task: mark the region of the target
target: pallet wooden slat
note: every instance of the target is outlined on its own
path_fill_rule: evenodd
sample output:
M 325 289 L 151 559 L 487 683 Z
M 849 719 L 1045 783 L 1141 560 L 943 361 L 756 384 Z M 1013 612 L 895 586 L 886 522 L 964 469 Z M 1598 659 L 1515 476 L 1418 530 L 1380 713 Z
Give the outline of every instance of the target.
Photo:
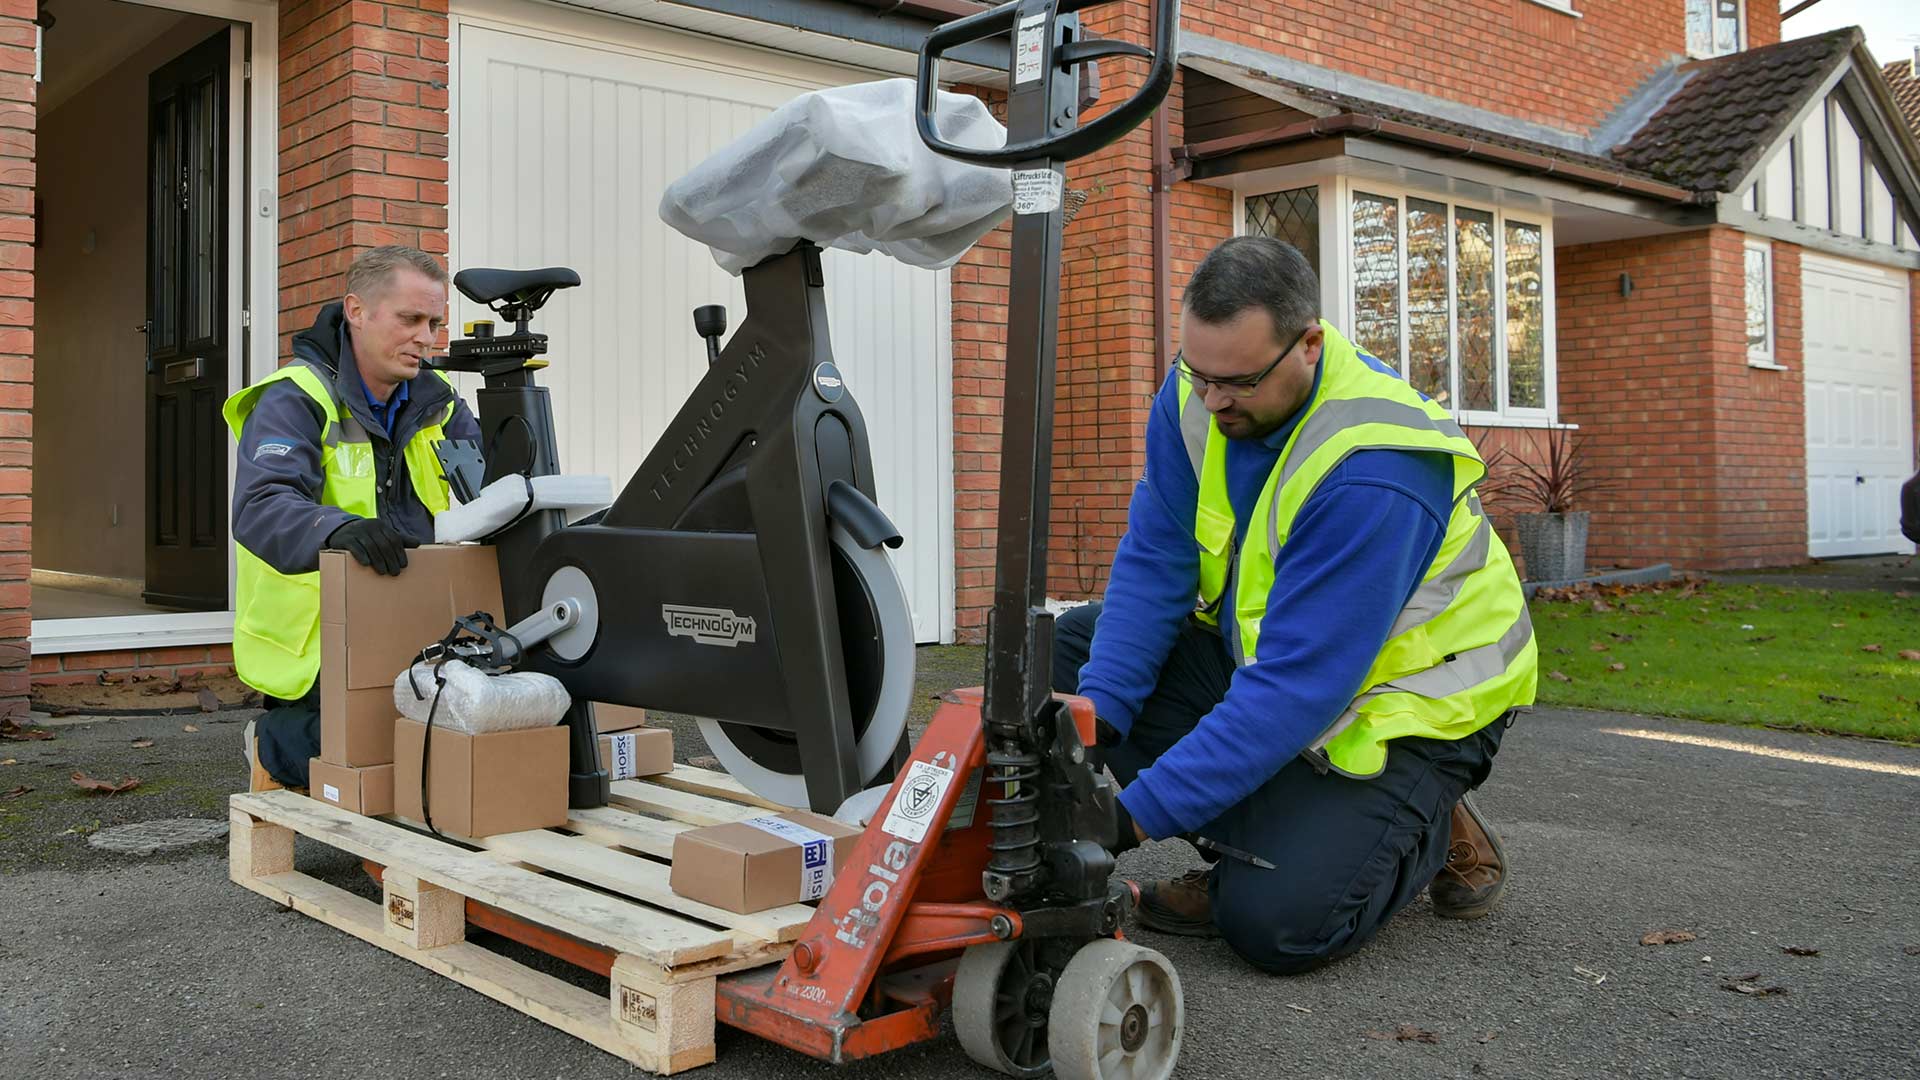
M 287 791 L 233 795 L 232 808 L 385 865 L 402 867 L 422 880 L 552 928 L 669 969 L 684 963 L 726 956 L 736 947 L 730 934 L 508 865 L 482 852 L 475 852 L 380 821 L 344 811 Z
M 645 858 L 611 850 L 586 839 L 542 830 L 493 836 L 484 841 L 489 851 L 531 864 L 644 901 L 665 905 L 684 915 L 754 935 L 766 941 L 796 940 L 814 913 L 814 909 L 803 904 L 791 904 L 751 914 L 736 913 L 676 895 L 671 888 L 668 867 Z
M 762 808 L 775 813 L 791 809 L 783 805 L 755 794 L 739 781 L 727 773 L 676 764 L 672 771 L 644 778 L 650 782 L 690 793 L 712 796 Z
M 610 786 L 610 802 L 671 818 L 694 825 L 722 824 L 765 815 L 769 812 L 764 807 L 750 806 L 666 787 L 643 781 L 614 781 Z
M 659 820 L 614 807 L 569 810 L 568 829 L 597 843 L 622 847 L 664 859 L 670 859 L 675 835 L 695 827 L 684 822 Z

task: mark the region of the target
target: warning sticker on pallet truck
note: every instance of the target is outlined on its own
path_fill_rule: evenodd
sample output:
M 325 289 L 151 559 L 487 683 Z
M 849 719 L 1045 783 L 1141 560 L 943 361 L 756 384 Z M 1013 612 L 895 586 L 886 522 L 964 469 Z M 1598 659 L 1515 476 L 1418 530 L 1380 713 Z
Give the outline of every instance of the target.
M 974 822 L 979 793 L 982 781 L 982 769 L 976 768 L 970 772 L 967 784 L 958 798 L 946 828 L 949 832 L 970 827 Z
M 894 802 L 882 824 L 884 832 L 916 844 L 924 840 L 935 813 L 954 777 L 954 771 L 923 761 L 913 761 L 899 786 Z
M 833 875 L 831 839 L 824 834 L 788 819 L 770 816 L 745 819 L 745 824 L 794 843 L 802 849 L 802 861 L 799 900 L 810 901 L 822 898 L 831 884 Z
M 1044 169 L 1016 170 L 1012 173 L 1014 193 L 1014 211 L 1016 215 L 1042 214 L 1056 211 L 1061 205 L 1064 181 L 1062 174 L 1050 168 Z
M 1029 15 L 1022 20 L 1018 30 L 1015 60 L 1015 84 L 1022 84 L 1039 78 L 1042 66 L 1043 41 L 1046 19 L 1046 14 Z

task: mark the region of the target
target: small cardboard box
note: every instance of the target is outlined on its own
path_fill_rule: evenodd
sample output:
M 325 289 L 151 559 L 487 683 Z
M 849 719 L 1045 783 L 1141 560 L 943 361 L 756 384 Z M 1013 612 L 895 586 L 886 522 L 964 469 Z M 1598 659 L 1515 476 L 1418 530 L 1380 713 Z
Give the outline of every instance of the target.
M 557 725 L 524 730 L 470 735 L 436 725 L 431 734 L 431 754 L 427 754 L 427 726 L 405 718 L 396 718 L 394 724 L 394 812 L 419 823 L 428 821 L 442 832 L 469 838 L 563 825 L 568 820 L 568 728 Z M 426 807 L 422 806 L 422 757 L 427 756 Z
M 599 752 L 602 765 L 608 772 L 611 780 L 625 780 L 671 772 L 674 767 L 672 731 L 665 729 L 643 729 L 599 735 Z
M 593 702 L 593 710 L 595 723 L 598 731 L 603 734 L 634 729 L 645 726 L 646 720 L 646 713 L 644 709 L 627 706 Z
M 347 768 L 316 758 L 310 760 L 310 796 L 339 808 L 370 816 L 390 814 L 394 808 L 394 767 L 390 763 L 361 768 Z
M 675 894 L 745 915 L 796 901 L 819 899 L 827 890 L 861 830 L 809 812 L 794 810 L 747 820 L 687 830 L 676 835 L 672 853 L 670 884 Z

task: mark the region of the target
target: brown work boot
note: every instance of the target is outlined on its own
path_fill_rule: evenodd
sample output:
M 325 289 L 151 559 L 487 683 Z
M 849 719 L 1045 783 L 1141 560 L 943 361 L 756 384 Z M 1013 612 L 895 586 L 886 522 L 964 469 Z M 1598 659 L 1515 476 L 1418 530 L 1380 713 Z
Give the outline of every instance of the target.
M 1178 878 L 1147 883 L 1142 887 L 1137 912 L 1140 925 L 1164 933 L 1198 937 L 1218 937 L 1219 932 L 1212 919 L 1209 891 L 1209 868 L 1201 867 L 1189 871 Z
M 1489 913 L 1503 895 L 1508 875 L 1503 850 L 1498 837 L 1469 797 L 1463 796 L 1453 811 L 1450 842 L 1446 862 L 1429 887 L 1435 914 L 1447 918 L 1466 920 L 1477 919 Z

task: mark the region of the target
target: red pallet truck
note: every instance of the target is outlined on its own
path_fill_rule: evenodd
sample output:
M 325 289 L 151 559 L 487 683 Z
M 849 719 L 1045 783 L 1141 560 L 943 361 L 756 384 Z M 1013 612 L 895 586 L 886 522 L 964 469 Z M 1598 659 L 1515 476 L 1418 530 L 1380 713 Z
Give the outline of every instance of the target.
M 1113 877 L 1115 851 L 1128 839 L 1113 783 L 1097 769 L 1091 704 L 1050 691 L 1052 619 L 1044 604 L 1065 163 L 1106 147 L 1151 115 L 1173 83 L 1178 0 L 1156 3 L 1152 47 L 1085 37 L 1077 12 L 1096 5 L 1082 0 L 1018 0 L 933 30 L 922 47 L 918 65 L 917 128 L 928 147 L 959 160 L 1012 169 L 1015 193 L 995 597 L 989 623 L 986 687 L 950 694 L 907 760 L 789 958 L 783 964 L 722 977 L 717 997 L 720 1021 L 834 1063 L 861 1059 L 938 1036 L 941 1010 L 950 1004 L 961 1045 L 975 1061 L 1011 1076 L 1055 1075 L 1070 1080 L 1158 1080 L 1171 1074 L 1181 1047 L 1183 1008 L 1179 978 L 1164 956 L 1120 938 L 1119 927 L 1137 899 L 1131 885 Z M 994 151 L 967 150 L 942 141 L 934 117 L 939 59 L 957 46 L 1005 36 L 1011 41 L 1007 145 Z M 1130 98 L 1082 126 L 1077 116 L 1099 58 L 1126 56 L 1149 61 L 1145 82 Z

